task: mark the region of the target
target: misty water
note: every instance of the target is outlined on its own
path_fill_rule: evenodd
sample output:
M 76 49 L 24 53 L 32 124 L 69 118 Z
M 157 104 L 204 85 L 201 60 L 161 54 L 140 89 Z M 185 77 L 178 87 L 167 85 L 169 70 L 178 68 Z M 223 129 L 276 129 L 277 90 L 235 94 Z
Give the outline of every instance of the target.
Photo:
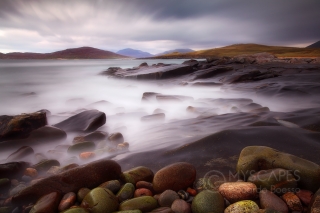
M 98 129 L 109 133 L 120 132 L 124 135 L 125 141 L 129 142 L 129 153 L 162 148 L 179 146 L 181 141 L 185 142 L 199 138 L 217 131 L 223 127 L 233 124 L 229 122 L 221 123 L 192 123 L 192 118 L 197 118 L 199 114 L 191 113 L 186 110 L 188 106 L 202 107 L 206 105 L 200 101 L 206 98 L 249 98 L 245 93 L 235 93 L 223 90 L 219 87 L 196 87 L 184 86 L 164 81 L 132 81 L 107 77 L 99 74 L 110 67 L 132 68 L 146 61 L 150 65 L 160 63 L 181 64 L 184 60 L 164 60 L 159 60 L 38 60 L 0 60 L 0 115 L 15 115 L 23 113 L 31 113 L 43 109 L 49 110 L 48 119 L 48 124 L 53 125 L 84 110 L 96 109 L 105 113 L 107 117 L 106 124 Z M 155 92 L 168 95 L 178 95 L 191 96 L 194 100 L 186 100 L 180 103 L 145 102 L 141 100 L 143 92 Z M 68 134 L 68 138 L 60 143 L 48 144 L 44 142 L 42 146 L 32 147 L 36 153 L 42 153 L 49 158 L 58 158 L 61 162 L 70 158 L 67 154 L 63 156 L 51 156 L 48 152 L 60 144 L 72 145 L 72 139 L 80 134 Z M 165 120 L 160 122 L 141 122 L 141 117 L 153 114 L 156 109 L 162 109 L 165 113 Z M 278 106 L 258 97 L 250 96 L 255 102 L 268 107 L 272 110 L 283 110 L 287 104 L 282 103 Z M 212 107 L 207 111 L 208 115 L 232 113 L 232 105 Z M 2 151 L 0 159 L 4 159 L 15 150 Z M 289 105 L 286 110 L 290 110 Z

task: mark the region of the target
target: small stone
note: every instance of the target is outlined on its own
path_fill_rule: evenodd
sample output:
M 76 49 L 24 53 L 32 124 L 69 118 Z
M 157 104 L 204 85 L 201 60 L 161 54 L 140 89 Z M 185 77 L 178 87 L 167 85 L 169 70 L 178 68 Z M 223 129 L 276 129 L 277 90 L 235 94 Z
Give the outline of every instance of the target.
M 171 209 L 176 213 L 191 213 L 191 208 L 190 204 L 189 204 L 184 200 L 180 199 L 176 199 L 172 204 Z
M 61 211 L 67 210 L 68 209 L 75 204 L 76 198 L 77 197 L 75 193 L 74 192 L 70 192 L 66 194 L 65 194 L 60 202 L 59 207 L 58 205 L 58 210 Z
M 95 157 L 95 153 L 93 152 L 83 152 L 79 154 L 79 158 L 83 160 L 91 159 Z
M 138 181 L 146 181 L 151 182 L 154 176 L 154 174 L 151 169 L 148 168 L 143 166 L 138 166 L 140 167 L 136 167 L 124 172 L 123 173 L 121 177 L 122 180 L 127 183 L 131 183 L 135 185 Z
M 192 205 L 192 212 L 195 213 L 206 213 L 210 212 L 219 213 L 223 213 L 224 211 L 224 199 L 220 193 L 215 191 L 208 190 L 204 190 L 196 195 L 193 200 Z
M 179 190 L 178 192 L 178 196 L 182 199 L 184 200 L 188 200 L 189 198 L 189 193 L 183 190 Z
M 155 175 L 153 179 L 153 187 L 156 192 L 162 192 L 168 189 L 173 189 L 171 190 L 178 191 L 184 189 L 185 189 L 191 185 L 192 185 L 195 180 L 196 176 L 196 170 L 194 166 L 192 164 L 184 162 L 179 162 L 167 166 L 159 170 Z
M 266 190 L 262 190 L 259 194 L 260 202 L 261 207 L 265 209 L 269 208 L 272 209 L 285 213 L 288 213 L 288 208 L 285 202 L 280 198 L 276 195 L 270 191 Z
M 190 195 L 195 196 L 197 195 L 197 191 L 194 189 L 189 187 L 188 186 L 187 191 Z
M 138 209 L 142 211 L 143 212 L 148 212 L 158 207 L 158 203 L 157 200 L 150 196 L 141 196 L 143 197 L 139 197 L 128 200 L 125 201 L 120 204 L 119 209 L 120 211 L 129 210 L 134 210 Z
M 254 202 L 250 200 L 243 200 L 232 204 L 225 209 L 224 213 L 255 213 L 259 211 L 259 206 Z
M 313 194 L 311 191 L 307 190 L 300 190 L 296 192 L 296 194 L 302 202 L 304 204 L 308 207 L 311 202 Z
M 120 203 L 124 201 L 132 198 L 134 194 L 135 188 L 133 184 L 131 183 L 126 183 L 119 191 L 116 195 L 117 198 Z
M 20 183 L 20 184 L 14 187 L 14 188 L 10 190 L 9 195 L 12 196 L 16 195 L 17 194 L 21 191 L 27 187 L 25 184 Z
M 49 213 L 55 213 L 57 210 L 61 197 L 59 193 L 57 192 L 53 192 L 51 193 L 46 195 L 40 198 L 32 208 L 30 211 L 30 213 L 40 213 L 44 212 Z
M 143 188 L 139 188 L 141 189 L 136 189 L 134 193 L 134 197 L 147 196 L 153 196 L 153 194 L 149 189 Z
M 110 142 L 111 141 L 113 144 L 117 144 L 116 145 L 124 142 L 124 138 L 122 134 L 119 132 L 115 132 L 117 133 L 112 133 L 111 136 L 110 134 L 108 138 Z
M 95 143 L 93 142 L 80 142 L 82 143 L 77 143 L 69 147 L 67 151 L 68 153 L 78 155 L 83 152 L 88 152 L 93 151 L 96 147 Z
M 136 184 L 136 189 L 143 188 L 149 189 L 150 191 L 154 192 L 153 185 L 152 183 L 145 181 L 138 181 Z
M 88 188 L 81 188 L 77 193 L 77 200 L 80 204 L 84 198 L 91 190 Z
M 161 194 L 158 200 L 159 205 L 163 207 L 171 207 L 172 203 L 177 199 L 179 199 L 179 196 L 175 191 L 171 190 L 167 190 L 162 193 Z
M 129 147 L 129 143 L 125 142 L 121 143 L 120 142 L 117 146 L 117 150 L 127 150 Z
M 37 177 L 38 173 L 36 169 L 32 168 L 26 168 L 25 172 L 24 170 L 24 175 L 34 178 Z
M 58 174 L 60 170 L 60 166 L 53 166 L 45 173 L 48 175 L 53 175 Z
M 25 176 L 25 175 L 21 177 L 21 182 L 28 183 L 33 180 L 32 179 L 32 178 L 28 176 Z
M 105 182 L 98 186 L 100 187 L 108 189 L 114 193 L 115 194 L 120 190 L 121 186 L 120 182 L 117 180 L 113 180 Z
M 17 186 L 21 183 L 16 179 L 11 179 L 11 185 L 13 186 Z
M 291 211 L 296 211 L 300 212 L 303 211 L 303 207 L 301 203 L 299 198 L 292 192 L 289 192 L 285 193 L 282 197 L 283 201 L 284 200 Z
M 86 195 L 81 204 L 81 207 L 85 208 L 90 210 L 91 213 L 111 213 L 118 210 L 119 205 L 118 201 L 116 197 L 110 190 L 103 188 L 98 187 L 92 190 Z
M 38 171 L 38 173 L 41 173 L 46 172 L 53 166 L 60 166 L 60 165 L 59 161 L 52 159 L 48 159 L 50 160 L 44 160 L 32 166 L 32 167 Z
M 138 210 L 126 210 L 124 211 L 117 211 L 112 213 L 142 213 L 142 211 Z
M 223 197 L 232 203 L 243 200 L 249 200 L 257 198 L 258 194 L 257 193 L 257 188 L 255 184 L 248 182 L 226 182 L 228 183 L 224 183 L 219 187 L 219 191 Z

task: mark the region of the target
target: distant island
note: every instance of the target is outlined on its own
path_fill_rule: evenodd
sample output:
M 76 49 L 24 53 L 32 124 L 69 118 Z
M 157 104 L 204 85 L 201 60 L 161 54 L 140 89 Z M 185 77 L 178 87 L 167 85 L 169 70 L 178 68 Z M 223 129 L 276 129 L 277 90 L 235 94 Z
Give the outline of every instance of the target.
M 81 47 L 79 48 L 75 48 L 58 51 L 50 53 L 24 53 L 18 52 L 8 53 L 6 54 L 0 53 L 0 59 L 119 59 L 130 58 L 130 57 L 117 54 L 112 52 L 99 49 L 90 47 Z
M 184 59 L 193 58 L 219 57 L 232 57 L 240 55 L 253 54 L 264 52 L 272 54 L 278 57 L 320 57 L 320 48 L 316 48 L 316 43 L 305 48 L 290 47 L 276 46 L 270 46 L 258 44 L 236 44 L 224 47 L 197 51 L 186 53 L 180 53 L 176 52 L 164 55 L 157 56 L 152 58 L 164 59 L 179 58 L 186 58 Z
M 120 59 L 133 58 L 156 59 L 182 59 L 216 57 L 232 57 L 240 55 L 247 55 L 265 52 L 272 54 L 278 57 L 320 57 L 320 41 L 319 41 L 304 48 L 262 45 L 260 44 L 236 44 L 219 48 L 208 49 L 204 50 L 195 51 L 191 49 L 178 49 L 166 51 L 155 55 L 139 50 L 128 48 L 120 50 L 116 53 L 91 47 L 84 47 L 68 49 L 49 53 L 26 53 L 16 52 L 4 54 L 0 52 L 0 59 Z
M 134 58 L 139 58 L 152 57 L 155 55 L 153 55 L 148 52 L 146 52 L 139 50 L 128 48 L 124 49 L 123 49 L 116 52 L 118 54 Z

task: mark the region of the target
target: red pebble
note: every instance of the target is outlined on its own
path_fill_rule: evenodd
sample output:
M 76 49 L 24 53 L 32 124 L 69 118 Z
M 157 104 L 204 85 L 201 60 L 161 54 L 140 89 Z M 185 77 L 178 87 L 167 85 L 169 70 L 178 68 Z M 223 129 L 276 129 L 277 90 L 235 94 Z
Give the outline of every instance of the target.
M 189 187 L 188 186 L 187 191 L 190 195 L 195 196 L 197 195 L 197 191 L 194 189 Z
M 304 204 L 307 206 L 309 206 L 310 203 L 312 198 L 313 194 L 311 191 L 305 190 L 298 190 L 300 191 L 296 192 L 296 194 L 302 202 Z
M 153 184 L 149 182 L 145 181 L 138 181 L 136 184 L 136 189 L 143 188 L 149 189 L 150 191 L 154 192 L 153 188 Z
M 136 189 L 134 193 L 134 197 L 147 196 L 153 196 L 153 194 L 149 189 L 143 188 L 139 188 L 141 189 Z
M 93 152 L 84 152 L 79 155 L 80 159 L 90 159 L 94 157 L 95 157 L 95 153 Z

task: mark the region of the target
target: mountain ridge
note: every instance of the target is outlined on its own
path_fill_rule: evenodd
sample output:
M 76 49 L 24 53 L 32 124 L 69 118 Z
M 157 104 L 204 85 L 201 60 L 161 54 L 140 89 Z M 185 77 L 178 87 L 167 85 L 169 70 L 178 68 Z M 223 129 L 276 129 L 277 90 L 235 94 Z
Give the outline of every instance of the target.
M 180 53 L 185 53 L 194 52 L 194 50 L 187 48 L 183 49 L 185 48 L 179 48 L 181 49 L 176 49 L 165 51 L 161 53 L 155 54 L 155 56 L 157 56 L 169 54 L 177 52 Z
M 116 52 L 118 54 L 130 57 L 137 58 L 149 57 L 153 57 L 155 55 L 148 53 L 150 52 L 146 52 L 139 50 L 130 48 L 127 48 L 120 50 Z
M 63 50 L 53 52 L 49 53 L 43 53 L 21 52 L 14 52 L 3 54 L 5 53 L 0 53 L 0 59 L 110 59 L 125 58 L 129 58 L 129 57 L 117 54 L 110 51 L 103 50 L 91 47 L 81 47 L 77 48 L 71 48 Z

